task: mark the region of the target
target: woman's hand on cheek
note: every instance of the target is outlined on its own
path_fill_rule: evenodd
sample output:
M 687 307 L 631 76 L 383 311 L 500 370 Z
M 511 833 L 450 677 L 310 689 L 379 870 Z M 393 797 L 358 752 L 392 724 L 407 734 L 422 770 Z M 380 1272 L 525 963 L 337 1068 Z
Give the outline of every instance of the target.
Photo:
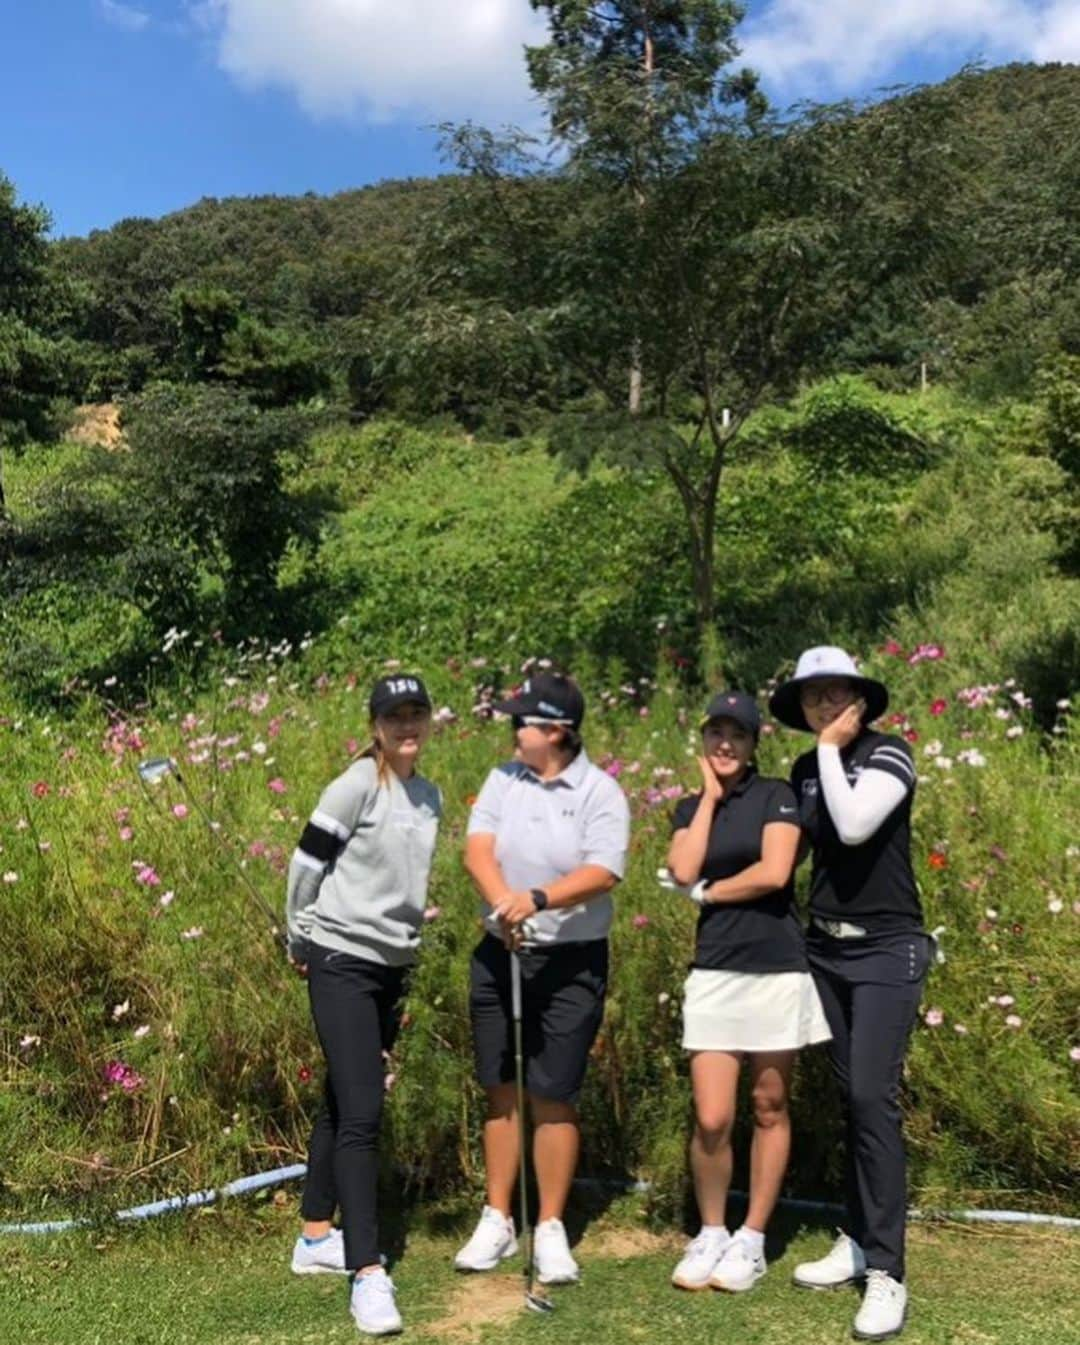
M 862 718 L 866 711 L 866 702 L 860 699 L 848 706 L 818 734 L 818 743 L 822 745 L 833 746 L 843 751 L 859 734 L 862 727 Z

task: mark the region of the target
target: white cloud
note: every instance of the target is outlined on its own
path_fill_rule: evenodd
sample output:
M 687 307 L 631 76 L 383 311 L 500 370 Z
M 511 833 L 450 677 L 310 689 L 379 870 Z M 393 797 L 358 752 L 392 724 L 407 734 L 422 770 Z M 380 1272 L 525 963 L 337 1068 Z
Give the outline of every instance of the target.
M 150 15 L 118 0 L 99 0 L 99 6 L 103 18 L 113 26 L 127 31 L 136 32 L 144 30 L 151 22 Z
M 889 78 L 902 63 L 912 59 L 944 59 L 957 66 L 971 59 L 1080 61 L 1080 0 L 911 0 L 773 0 L 768 5 L 755 6 L 741 33 L 745 62 L 761 71 L 768 86 L 804 93 L 846 93 Z
M 1033 56 L 1041 61 L 1080 62 L 1080 3 L 1076 0 L 1056 0 L 1043 15 L 1039 33 L 1033 48 Z
M 349 117 L 359 113 L 378 121 L 404 116 L 414 120 L 450 118 L 509 119 L 524 115 L 529 97 L 522 45 L 544 39 L 545 26 L 525 0 L 289 0 L 203 0 L 196 12 L 213 18 L 220 65 L 245 87 L 279 86 L 292 92 L 306 111 L 315 117 Z

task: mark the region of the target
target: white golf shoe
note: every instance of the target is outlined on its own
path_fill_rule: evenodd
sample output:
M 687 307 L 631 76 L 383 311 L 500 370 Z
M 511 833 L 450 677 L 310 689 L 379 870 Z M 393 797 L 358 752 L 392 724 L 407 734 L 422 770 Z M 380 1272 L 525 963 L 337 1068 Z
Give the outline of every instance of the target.
M 898 1335 L 902 1332 L 905 1322 L 907 1301 L 907 1293 L 904 1284 L 892 1278 L 886 1271 L 870 1268 L 866 1273 L 866 1288 L 862 1303 L 854 1321 L 852 1334 L 857 1340 L 882 1341 Z
M 580 1278 L 580 1270 L 570 1251 L 565 1229 L 560 1220 L 552 1218 L 538 1224 L 535 1230 L 534 1245 L 534 1262 L 539 1282 L 546 1285 L 574 1283 Z
M 516 1254 L 517 1246 L 512 1220 L 490 1206 L 485 1206 L 475 1230 L 470 1239 L 455 1256 L 454 1265 L 460 1271 L 484 1271 L 493 1269 L 503 1260 Z
M 740 1293 L 751 1289 L 766 1273 L 767 1265 L 763 1251 L 756 1250 L 748 1240 L 736 1234 L 730 1240 L 709 1279 L 709 1284 L 712 1288 L 732 1293 Z
M 331 1273 L 341 1274 L 346 1272 L 344 1245 L 343 1235 L 339 1229 L 333 1228 L 325 1238 L 313 1243 L 306 1241 L 302 1236 L 298 1237 L 293 1249 L 291 1264 L 292 1272 L 300 1275 Z
M 710 1277 L 731 1240 L 726 1226 L 705 1227 L 687 1246 L 671 1277 L 674 1285 L 685 1290 L 696 1291 L 708 1289 Z
M 799 1287 L 822 1290 L 839 1288 L 860 1281 L 866 1274 L 866 1261 L 862 1249 L 853 1239 L 841 1232 L 826 1256 L 816 1261 L 803 1263 L 796 1266 L 793 1275 L 793 1283 Z
M 392 1278 L 381 1268 L 354 1278 L 350 1296 L 350 1311 L 360 1332 L 376 1336 L 395 1334 L 403 1330 L 403 1322 L 396 1306 Z

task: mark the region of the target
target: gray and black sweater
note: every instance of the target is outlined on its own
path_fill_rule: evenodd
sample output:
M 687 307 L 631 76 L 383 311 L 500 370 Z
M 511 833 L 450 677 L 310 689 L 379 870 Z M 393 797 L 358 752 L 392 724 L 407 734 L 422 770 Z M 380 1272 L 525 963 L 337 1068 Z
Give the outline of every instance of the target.
M 391 771 L 386 783 L 380 786 L 375 760 L 363 757 L 327 787 L 304 830 L 290 863 L 287 894 L 287 918 L 290 955 L 303 962 L 309 942 L 389 966 L 407 965 L 415 959 L 426 901 L 429 873 L 442 807 L 440 790 L 418 774 L 404 781 Z

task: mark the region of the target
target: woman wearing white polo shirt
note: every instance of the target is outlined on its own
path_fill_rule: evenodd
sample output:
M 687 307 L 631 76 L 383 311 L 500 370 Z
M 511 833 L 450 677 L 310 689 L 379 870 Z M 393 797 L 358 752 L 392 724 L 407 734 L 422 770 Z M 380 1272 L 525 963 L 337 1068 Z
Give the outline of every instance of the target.
M 904 1273 L 906 1178 L 899 1091 L 905 1051 L 932 956 L 932 941 L 924 929 L 918 888 L 911 864 L 911 815 L 917 774 L 907 742 L 868 727 L 886 710 L 889 695 L 883 684 L 860 674 L 848 653 L 833 647 L 817 647 L 801 654 L 794 677 L 775 690 L 769 706 L 781 723 L 816 735 L 816 747 L 796 760 L 791 778 L 813 854 L 806 953 L 832 1030 L 830 1058 L 847 1107 L 847 1198 L 850 1235 L 842 1233 L 825 1259 L 796 1266 L 794 1280 L 801 1288 L 824 1289 L 865 1280 L 866 1290 L 852 1330 L 856 1339 L 884 1340 L 903 1330 L 907 1301 Z
M 689 1052 L 696 1123 L 689 1153 L 702 1226 L 673 1273 L 673 1284 L 688 1290 L 748 1291 L 765 1273 L 764 1235 L 780 1192 L 790 1150 L 789 1087 L 797 1053 L 803 1046 L 827 1040 L 830 1034 L 809 970 L 800 925 L 794 909 L 793 873 L 801 834 L 795 796 L 786 781 L 759 776 L 753 763 L 761 720 L 752 696 L 728 690 L 713 697 L 702 723 L 701 791 L 676 805 L 668 864 L 670 877 L 700 905 L 693 966 L 685 987 L 683 1047 Z M 732 1166 L 731 1136 L 734 1123 L 738 1079 L 744 1058 L 749 1062 L 754 1119 L 749 1206 L 744 1224 L 731 1237 L 724 1222 Z
M 470 1006 L 478 1077 L 488 1096 L 484 1137 L 487 1201 L 474 1234 L 454 1259 L 459 1271 L 486 1271 L 517 1251 L 511 1208 L 521 1155 L 512 1042 L 510 947 L 518 947 L 523 983 L 523 1041 L 526 1091 L 534 1124 L 533 1156 L 541 1203 L 535 1237 L 535 1267 L 541 1284 L 568 1283 L 579 1277 L 561 1221 L 579 1154 L 578 1099 L 590 1050 L 601 1022 L 608 970 L 608 937 L 612 916 L 611 890 L 623 875 L 629 836 L 629 807 L 616 781 L 589 761 L 578 734 L 586 706 L 578 686 L 569 677 L 551 672 L 531 677 L 514 697 L 493 707 L 513 719 L 516 759 L 491 771 L 471 811 L 465 865 L 483 901 L 486 933 L 472 957 Z

